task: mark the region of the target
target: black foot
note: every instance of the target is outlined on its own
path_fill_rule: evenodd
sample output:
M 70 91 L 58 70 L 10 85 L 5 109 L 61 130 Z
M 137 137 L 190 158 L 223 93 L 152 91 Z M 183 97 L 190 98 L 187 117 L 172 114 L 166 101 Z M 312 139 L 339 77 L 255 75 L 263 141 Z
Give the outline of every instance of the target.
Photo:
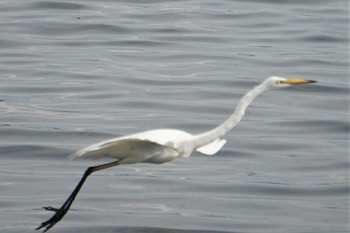
M 41 228 L 45 228 L 43 232 L 45 232 L 52 228 L 55 224 L 61 220 L 67 212 L 69 210 L 67 210 L 63 208 L 59 209 L 55 208 L 48 206 L 50 207 L 42 207 L 46 210 L 55 212 L 55 214 L 48 220 L 42 223 L 41 224 L 40 226 L 36 228 L 36 230 L 40 230 Z
M 88 176 L 94 172 L 97 171 L 108 168 L 110 167 L 119 165 L 119 161 L 115 161 L 113 162 L 93 167 L 89 167 L 85 172 L 83 176 L 80 181 L 71 194 L 61 207 L 58 209 L 50 206 L 46 207 L 43 208 L 46 210 L 55 212 L 55 214 L 48 220 L 40 224 L 41 225 L 35 229 L 37 230 L 41 230 L 39 229 L 44 228 L 44 232 L 48 231 L 50 229 L 57 223 L 62 220 L 62 219 L 69 210 L 74 200 L 81 188 Z

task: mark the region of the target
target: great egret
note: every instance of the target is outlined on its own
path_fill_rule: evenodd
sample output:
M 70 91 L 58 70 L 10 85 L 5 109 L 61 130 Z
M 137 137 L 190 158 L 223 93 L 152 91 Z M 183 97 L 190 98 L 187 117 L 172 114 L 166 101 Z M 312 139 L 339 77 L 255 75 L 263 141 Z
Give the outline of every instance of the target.
M 169 162 L 179 157 L 187 158 L 195 150 L 203 154 L 212 155 L 219 151 L 226 142 L 223 136 L 239 123 L 243 116 L 248 105 L 258 96 L 267 90 L 295 85 L 313 83 L 316 81 L 299 79 L 288 79 L 280 77 L 270 77 L 247 93 L 239 101 L 235 111 L 224 123 L 209 131 L 197 135 L 193 135 L 184 131 L 173 129 L 159 129 L 142 132 L 122 137 L 115 138 L 91 145 L 76 152 L 69 156 L 70 160 L 78 157 L 98 159 L 105 157 L 110 157 L 116 159 L 116 161 L 88 168 L 85 172 L 80 181 L 69 197 L 60 208 L 44 207 L 44 210 L 56 212 L 50 219 L 42 223 L 36 230 L 43 228 L 45 233 L 65 216 L 74 200 L 88 176 L 94 172 L 115 166 L 124 164 L 145 163 L 152 163 L 159 164 Z

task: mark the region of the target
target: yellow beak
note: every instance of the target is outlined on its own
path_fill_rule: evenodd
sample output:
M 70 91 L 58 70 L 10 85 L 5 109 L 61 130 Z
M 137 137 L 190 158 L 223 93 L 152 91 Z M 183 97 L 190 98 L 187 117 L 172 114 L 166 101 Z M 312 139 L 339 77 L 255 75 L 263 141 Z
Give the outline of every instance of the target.
M 312 80 L 296 79 L 288 79 L 284 82 L 287 84 L 292 85 L 299 85 L 313 83 L 317 82 Z

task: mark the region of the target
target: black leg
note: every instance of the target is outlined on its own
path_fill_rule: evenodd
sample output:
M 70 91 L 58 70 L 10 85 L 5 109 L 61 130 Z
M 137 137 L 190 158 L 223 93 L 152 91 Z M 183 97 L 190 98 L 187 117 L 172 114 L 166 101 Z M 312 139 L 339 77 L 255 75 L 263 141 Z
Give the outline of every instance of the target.
M 43 232 L 45 232 L 49 230 L 50 229 L 63 218 L 68 211 L 75 198 L 86 180 L 88 176 L 92 174 L 94 172 L 105 169 L 111 167 L 119 165 L 119 161 L 109 163 L 93 167 L 89 167 L 85 172 L 83 176 L 78 184 L 69 197 L 61 207 L 61 208 L 57 209 L 50 206 L 48 207 L 44 207 L 45 210 L 52 211 L 56 213 L 48 220 L 42 223 L 41 224 L 36 230 L 38 230 L 42 228 L 45 228 Z

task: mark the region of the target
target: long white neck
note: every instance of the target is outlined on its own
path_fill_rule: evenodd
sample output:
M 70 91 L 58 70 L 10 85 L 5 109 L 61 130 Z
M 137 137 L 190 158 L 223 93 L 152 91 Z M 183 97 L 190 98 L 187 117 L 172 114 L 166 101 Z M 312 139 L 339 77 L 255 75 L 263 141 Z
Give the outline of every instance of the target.
M 221 138 L 234 127 L 238 124 L 243 117 L 246 109 L 254 99 L 268 89 L 264 81 L 263 83 L 257 86 L 243 96 L 240 100 L 233 114 L 222 124 L 215 128 L 211 130 L 194 136 L 193 141 L 194 145 L 194 149 L 201 147 L 215 141 L 216 140 Z

